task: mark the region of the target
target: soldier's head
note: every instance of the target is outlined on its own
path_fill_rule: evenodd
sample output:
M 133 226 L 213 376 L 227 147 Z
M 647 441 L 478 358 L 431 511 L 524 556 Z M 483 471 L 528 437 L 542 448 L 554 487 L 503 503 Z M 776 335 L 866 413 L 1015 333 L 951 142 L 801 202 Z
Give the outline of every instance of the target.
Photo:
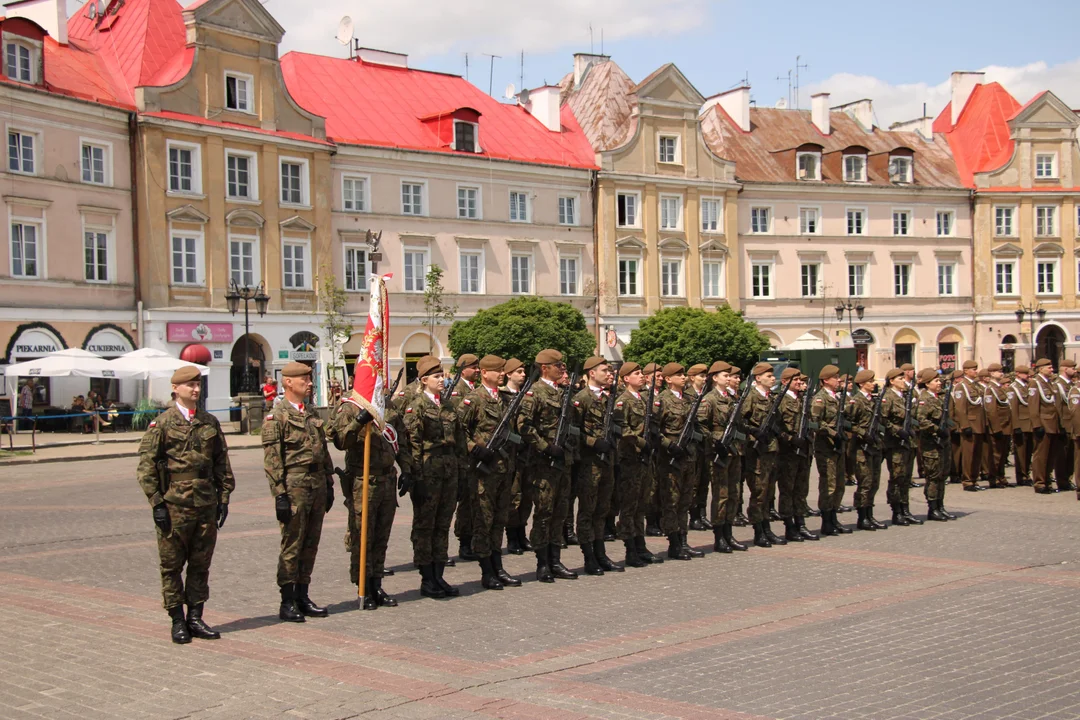
M 703 364 L 695 364 L 690 366 L 687 371 L 688 380 L 696 392 L 700 392 L 704 387 L 707 380 L 707 376 L 708 366 Z
M 479 369 L 482 381 L 484 385 L 490 388 L 497 388 L 503 372 L 505 362 L 502 358 L 495 355 L 485 355 L 479 362 Z
M 741 368 L 732 365 L 728 375 L 728 387 L 732 390 L 737 390 L 742 380 L 741 375 Z
M 1014 371 L 1014 375 L 1016 379 L 1022 382 L 1026 382 L 1030 379 L 1031 373 L 1031 368 L 1027 366 L 1018 366 Z
M 191 365 L 178 368 L 171 377 L 172 391 L 175 397 L 184 407 L 189 409 L 195 407 L 201 394 L 201 373 L 199 369 Z
M 941 376 L 932 368 L 926 368 L 918 374 L 918 384 L 926 388 L 931 392 L 936 394 L 941 390 L 942 384 Z
M 685 387 L 687 380 L 687 375 L 684 367 L 680 363 L 671 362 L 664 365 L 662 371 L 664 381 L 675 391 L 682 392 Z
M 443 389 L 444 372 L 441 363 L 438 358 L 429 355 L 421 358 L 417 361 L 416 368 L 417 373 L 420 384 L 423 390 L 433 395 L 438 395 Z
M 819 381 L 822 386 L 835 393 L 839 389 L 840 381 L 840 371 L 838 367 L 834 365 L 826 365 L 819 371 Z
M 1005 374 L 1002 365 L 998 363 L 991 363 L 987 368 L 989 378 L 999 383 L 1004 378 Z
M 1049 378 L 1053 373 L 1053 369 L 1052 362 L 1047 358 L 1043 358 L 1036 361 L 1035 368 L 1037 373 L 1044 378 Z
M 801 376 L 799 369 L 795 367 L 789 367 L 784 369 L 781 374 L 780 381 L 780 386 L 787 386 L 790 391 L 798 392 L 800 389 L 800 383 L 799 379 Z
M 905 391 L 907 387 L 906 373 L 901 368 L 895 368 L 887 372 L 886 377 L 886 382 L 890 387 L 899 391 Z
M 590 385 L 603 388 L 611 384 L 613 375 L 610 364 L 602 357 L 598 356 L 592 356 L 587 359 L 583 365 L 583 369 Z
M 565 374 L 565 366 L 562 353 L 560 351 L 552 349 L 546 349 L 538 353 L 535 359 L 535 364 L 540 367 L 542 377 L 551 382 L 559 383 Z
M 503 370 L 507 382 L 514 390 L 518 389 L 524 384 L 526 377 L 526 370 L 524 364 L 516 358 L 511 358 L 506 361 Z
M 313 386 L 311 377 L 312 369 L 306 364 L 294 361 L 286 365 L 282 372 L 282 382 L 286 399 L 293 403 L 302 403 L 308 396 Z
M 875 388 L 875 373 L 871 370 L 862 370 L 855 374 L 854 382 L 857 387 L 865 393 L 869 394 L 873 392 Z
M 761 362 L 756 364 L 752 370 L 752 374 L 756 383 L 761 387 L 767 389 L 775 386 L 775 374 L 773 366 L 769 363 Z
M 458 358 L 455 365 L 461 372 L 461 377 L 465 380 L 471 383 L 475 383 L 477 378 L 480 374 L 479 359 L 476 355 L 469 353 L 465 353 Z
M 631 362 L 626 362 L 619 368 L 619 376 L 628 387 L 635 392 L 640 392 L 646 383 L 646 378 L 641 368 L 637 363 Z
M 1068 358 L 1065 358 L 1060 363 L 1060 373 L 1067 381 L 1071 382 L 1076 372 L 1076 361 Z
M 708 368 L 708 375 L 714 387 L 722 391 L 726 390 L 729 386 L 729 381 L 731 369 L 731 365 L 724 361 L 716 361 Z
M 903 376 L 907 382 L 913 382 L 915 375 L 915 368 L 913 364 L 909 363 L 905 363 L 900 366 L 899 370 L 903 373 Z
M 978 363 L 973 360 L 964 361 L 962 368 L 964 376 L 969 380 L 973 380 L 977 378 L 978 368 Z

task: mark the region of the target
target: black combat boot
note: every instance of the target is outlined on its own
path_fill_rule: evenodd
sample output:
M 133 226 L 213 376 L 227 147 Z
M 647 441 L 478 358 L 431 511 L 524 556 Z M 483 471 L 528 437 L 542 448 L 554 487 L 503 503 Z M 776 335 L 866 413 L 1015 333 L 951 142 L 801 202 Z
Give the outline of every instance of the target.
M 297 584 L 297 607 L 305 617 L 326 617 L 330 614 L 327 609 L 317 606 L 310 598 L 308 594 L 309 584 Z
M 949 519 L 943 514 L 939 508 L 941 502 L 932 500 L 928 502 L 928 510 L 927 521 L 935 521 L 944 522 Z
M 691 507 L 690 512 L 690 520 L 688 526 L 690 530 L 700 531 L 706 529 L 702 522 L 701 513 L 701 509 L 697 507 Z
M 384 568 L 382 572 L 382 577 L 389 577 L 394 576 L 395 572 L 392 568 Z
M 646 536 L 651 537 L 663 537 L 663 533 L 659 526 L 659 516 L 654 514 L 646 514 Z
M 894 503 L 890 505 L 893 511 L 892 516 L 892 524 L 899 526 L 909 526 L 910 524 L 903 512 L 902 504 Z
M 550 567 L 547 547 L 545 545 L 544 549 L 536 551 L 537 566 L 536 575 L 538 582 L 547 583 L 554 583 L 555 579 L 551 571 Z
M 220 633 L 204 623 L 202 619 L 203 609 L 203 603 L 199 603 L 188 607 L 187 623 L 191 636 L 195 638 L 210 640 L 220 639 Z
M 722 525 L 724 536 L 729 547 L 734 551 L 747 551 L 749 547 L 735 540 L 733 536 L 733 526 L 729 524 Z
M 377 574 L 373 579 L 375 588 L 374 595 L 377 604 L 382 607 L 395 607 L 399 604 L 395 599 L 384 591 L 382 585 L 382 577 Z M 368 594 L 372 594 L 371 590 L 367 590 Z
M 172 620 L 171 631 L 171 638 L 173 643 L 180 644 L 189 644 L 192 640 L 192 636 L 184 615 L 184 609 L 182 604 L 168 609 L 168 614 Z
M 836 510 L 831 510 L 831 517 L 834 528 L 838 534 L 851 534 L 853 531 L 849 528 L 843 525 L 838 519 L 837 515 L 838 511 Z
M 770 521 L 781 521 L 782 518 L 776 509 L 774 504 L 770 502 L 768 516 Z
M 820 537 L 827 537 L 836 536 L 840 534 L 835 527 L 832 520 L 832 512 L 829 510 L 820 510 L 821 522 Z
M 790 542 L 803 542 L 804 538 L 800 534 L 799 528 L 794 518 L 784 518 L 785 532 L 784 538 Z
M 727 541 L 724 535 L 724 525 L 718 525 L 713 527 L 714 542 L 713 547 L 714 552 L 726 554 L 731 554 L 733 550 Z
M 471 548 L 472 535 L 461 535 L 459 543 L 459 548 L 458 557 L 464 561 L 479 561 L 479 556 L 474 553 Z
M 649 550 L 644 536 L 637 536 L 634 540 L 635 545 L 639 558 L 647 564 L 663 564 L 664 559 L 654 554 Z
M 279 619 L 289 622 L 305 622 L 305 618 L 298 608 L 296 600 L 296 585 L 292 583 L 288 583 L 280 587 L 281 602 L 279 610 Z
M 591 543 L 586 542 L 581 545 L 581 549 L 584 560 L 584 573 L 593 576 L 601 576 L 605 574 L 598 562 L 595 551 L 595 546 Z
M 705 530 L 712 530 L 713 526 L 711 522 L 707 519 L 706 507 L 703 505 L 698 508 L 699 512 L 699 516 L 703 525 Z
M 504 569 L 501 553 L 493 553 L 491 557 L 496 576 L 504 586 L 513 587 L 520 587 L 522 583 L 519 579 L 509 575 Z
M 882 522 L 876 520 L 874 513 L 874 506 L 867 507 L 867 517 L 872 525 L 878 530 L 888 529 L 888 525 Z
M 577 579 L 579 575 L 575 572 L 570 570 L 561 563 L 561 549 L 556 543 L 549 546 L 550 569 L 553 576 L 558 579 Z
M 691 558 L 699 558 L 704 557 L 704 553 L 689 545 L 688 542 L 688 533 L 683 533 L 681 534 L 683 550 L 690 555 Z
M 524 551 L 520 543 L 518 532 L 518 528 L 507 528 L 506 534 L 507 538 L 507 550 L 509 554 L 522 555 Z
M 910 510 L 910 506 L 907 502 L 901 505 L 904 516 L 908 521 L 911 525 L 922 525 L 923 521 L 911 514 Z
M 527 536 L 526 527 L 523 525 L 518 528 L 520 546 L 524 552 L 532 552 L 533 548 Z
M 943 504 L 943 499 L 939 499 L 937 503 L 938 508 L 941 513 L 945 516 L 947 520 L 957 520 L 958 518 L 956 515 L 949 513 Z
M 816 517 L 820 518 L 821 516 L 821 511 L 818 509 L 811 509 L 808 514 L 809 517 Z
M 420 590 L 422 596 L 437 599 L 442 599 L 446 597 L 446 594 L 439 585 L 435 578 L 434 571 L 434 563 L 429 563 L 420 566 L 419 570 L 422 580 Z
M 873 531 L 877 529 L 870 521 L 866 507 L 857 507 L 858 519 L 856 527 L 859 530 L 864 530 Z
M 808 529 L 805 523 L 805 518 L 802 516 L 796 516 L 795 521 L 800 537 L 808 541 L 817 541 L 821 538 L 819 535 L 814 533 Z
M 674 533 L 667 536 L 669 544 L 667 552 L 668 559 L 673 560 L 691 560 L 690 554 L 684 550 L 683 546 L 681 533 Z
M 491 590 L 503 590 L 503 586 L 496 576 L 492 561 L 492 555 L 480 557 L 479 563 L 482 573 L 481 584 L 484 589 Z
M 604 534 L 604 541 L 613 541 L 617 539 L 615 517 L 610 516 L 605 519 Z
M 762 527 L 766 537 L 772 545 L 787 545 L 787 540 L 776 535 L 771 528 L 770 522 L 767 520 L 762 522 Z
M 460 593 L 458 589 L 445 581 L 443 575 L 446 564 L 437 562 L 433 564 L 434 580 L 447 597 L 457 597 Z
M 368 576 L 365 583 L 365 593 L 360 605 L 360 609 L 365 610 L 375 610 L 380 606 L 376 594 L 376 582 L 374 577 Z
M 764 529 L 765 522 L 754 523 L 754 540 L 753 542 L 755 546 L 763 548 L 769 548 L 773 546 L 765 534 Z
M 579 544 L 579 539 L 574 530 L 573 522 L 569 521 L 564 523 L 564 531 L 563 536 L 567 547 Z
M 637 548 L 635 540 L 632 538 L 624 541 L 625 553 L 624 566 L 629 567 L 638 568 L 645 567 L 648 563 L 641 558 L 638 554 Z
M 855 508 L 852 506 L 848 506 L 841 504 L 835 512 L 840 513 L 844 513 L 851 512 Z
M 594 552 L 599 565 L 605 572 L 624 572 L 625 568 L 616 564 L 607 556 L 604 541 L 597 540 L 593 542 Z
M 745 527 L 749 525 L 748 519 L 740 507 L 733 522 L 733 525 L 739 527 Z

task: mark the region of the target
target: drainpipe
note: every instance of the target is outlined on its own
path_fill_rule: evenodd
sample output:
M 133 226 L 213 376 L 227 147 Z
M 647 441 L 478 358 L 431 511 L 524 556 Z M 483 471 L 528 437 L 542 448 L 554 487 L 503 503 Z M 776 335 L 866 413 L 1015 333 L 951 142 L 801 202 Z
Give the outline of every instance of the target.
M 599 207 L 598 196 L 598 171 L 594 170 L 590 172 L 591 207 L 593 222 L 592 230 L 594 257 L 595 294 L 594 315 L 594 322 L 597 340 L 597 346 L 596 351 L 598 355 L 602 352 L 600 299 L 601 295 L 600 281 L 599 222 L 598 211 Z
M 972 340 L 972 359 L 978 359 L 978 339 L 977 310 L 975 304 L 976 291 L 975 282 L 975 265 L 976 261 L 975 252 L 975 195 L 974 191 L 969 191 L 969 214 L 971 225 L 971 242 L 970 249 L 972 260 L 970 264 L 971 268 L 972 316 L 973 339 Z M 955 366 L 960 367 L 961 365 L 958 358 Z M 980 365 L 983 365 L 980 359 Z
M 142 325 L 142 306 L 140 270 L 138 193 L 137 189 L 138 143 L 138 130 L 137 113 L 131 112 L 128 119 L 129 137 L 130 182 L 133 253 L 133 277 L 134 293 L 137 309 L 138 347 L 143 348 Z

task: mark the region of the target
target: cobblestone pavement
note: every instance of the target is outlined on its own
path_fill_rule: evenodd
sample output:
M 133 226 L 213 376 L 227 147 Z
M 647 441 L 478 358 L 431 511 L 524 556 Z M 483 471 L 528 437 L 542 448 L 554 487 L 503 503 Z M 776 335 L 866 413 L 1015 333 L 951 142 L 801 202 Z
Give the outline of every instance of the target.
M 1073 493 L 1037 496 L 1027 487 L 967 494 L 950 484 L 945 504 L 962 519 L 724 556 L 710 553 L 701 559 L 546 585 L 534 582 L 532 557 L 506 556 L 505 567 L 525 580 L 524 587 L 483 592 L 475 563 L 446 570 L 448 579 L 462 588 L 462 597 L 444 602 L 420 598 L 408 540 L 410 508 L 400 508 L 389 557 L 398 574 L 383 583 L 401 607 L 358 612 L 342 540 L 346 515 L 340 503 L 330 512 L 310 594 L 331 608 L 331 617 L 296 626 L 278 623 L 275 574 L 278 533 L 258 451 L 240 448 L 232 455 L 239 486 L 215 555 L 206 618 L 224 633 L 220 641 L 173 646 L 161 605 L 153 530 L 148 507 L 134 479 L 134 458 L 0 468 L 0 712 L 3 718 L 640 718 L 1073 718 L 1080 717 L 1080 504 Z M 692 545 L 711 546 L 711 533 L 691 533 Z M 579 568 L 581 555 L 571 548 L 563 556 Z M 608 553 L 621 559 L 621 545 L 612 543 Z

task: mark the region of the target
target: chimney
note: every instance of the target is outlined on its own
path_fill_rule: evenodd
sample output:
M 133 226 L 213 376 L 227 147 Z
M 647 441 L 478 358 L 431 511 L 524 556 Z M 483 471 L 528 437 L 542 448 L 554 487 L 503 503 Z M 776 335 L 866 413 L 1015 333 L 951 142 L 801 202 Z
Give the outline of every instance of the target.
M 574 88 L 579 88 L 590 68 L 594 65 L 609 61 L 611 56 L 586 53 L 574 53 Z
M 743 131 L 750 132 L 750 89 L 748 85 L 736 88 L 708 99 L 702 111 L 703 112 L 713 105 L 719 105 Z
M 969 98 L 976 86 L 984 82 L 985 72 L 972 72 L 958 71 L 951 74 L 951 125 L 956 124 Z
M 830 93 L 818 93 L 811 96 L 811 118 L 813 123 L 819 130 L 822 134 L 827 135 L 831 133 L 830 110 L 829 104 Z
M 933 133 L 932 128 L 933 118 L 928 116 L 912 119 L 913 120 L 894 122 L 889 128 L 890 131 L 908 132 L 914 132 L 918 134 L 926 141 L 932 141 L 933 137 Z
M 47 34 L 60 44 L 68 44 L 67 27 L 68 18 L 66 0 L 15 0 L 4 5 L 4 13 L 7 18 L 21 17 L 31 21 L 43 28 Z
M 873 114 L 872 101 L 869 99 L 862 99 L 831 108 L 834 110 L 842 111 L 851 117 L 867 132 L 873 131 Z
M 545 86 L 529 91 L 522 91 L 525 98 L 519 97 L 519 101 L 524 100 L 521 104 L 526 110 L 550 131 L 555 132 L 561 132 L 560 103 L 561 89 L 556 86 Z

